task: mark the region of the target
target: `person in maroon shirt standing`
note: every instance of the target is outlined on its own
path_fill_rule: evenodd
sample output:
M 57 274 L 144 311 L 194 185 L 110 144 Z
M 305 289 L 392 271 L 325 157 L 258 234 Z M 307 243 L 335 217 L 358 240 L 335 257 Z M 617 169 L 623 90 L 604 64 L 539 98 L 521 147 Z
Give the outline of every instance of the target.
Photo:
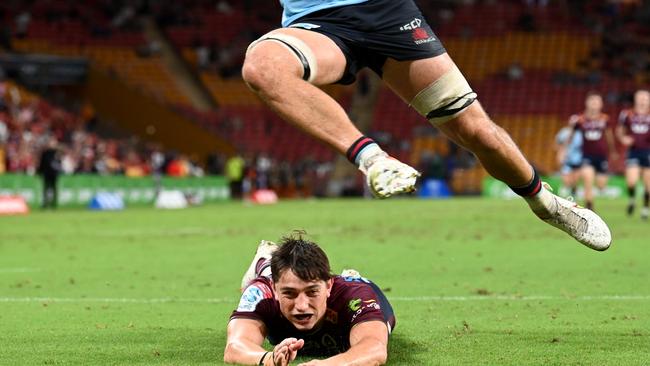
M 599 189 L 604 189 L 607 183 L 608 157 L 611 155 L 615 160 L 617 155 L 615 147 L 614 135 L 612 131 L 612 124 L 608 115 L 602 112 L 603 104 L 603 100 L 600 94 L 591 92 L 587 96 L 585 102 L 585 111 L 580 114 L 572 115 L 569 120 L 569 126 L 574 129 L 567 141 L 571 141 L 575 131 L 581 131 L 583 135 L 583 159 L 581 171 L 581 175 L 583 180 L 586 205 L 587 209 L 593 209 L 593 187 L 595 182 Z
M 634 107 L 621 111 L 616 132 L 619 141 L 628 148 L 626 162 L 625 173 L 629 197 L 629 203 L 627 209 L 628 215 L 633 215 L 635 208 L 635 196 L 637 183 L 641 177 L 644 187 L 644 205 L 641 211 L 641 218 L 647 220 L 650 214 L 650 103 L 650 91 L 646 90 L 638 90 L 634 96 Z
M 299 233 L 282 239 L 279 246 L 271 242 L 262 241 L 252 262 L 242 281 L 243 292 L 237 309 L 232 313 L 228 326 L 227 342 L 224 353 L 224 362 L 251 365 L 285 366 L 298 356 L 325 358 L 316 359 L 300 364 L 304 366 L 353 364 L 358 365 L 380 365 L 386 363 L 388 338 L 396 322 L 392 307 L 378 287 L 352 270 L 347 270 L 340 276 L 332 275 L 327 256 L 317 244 L 304 239 Z M 274 346 L 272 350 L 262 348 L 265 338 Z

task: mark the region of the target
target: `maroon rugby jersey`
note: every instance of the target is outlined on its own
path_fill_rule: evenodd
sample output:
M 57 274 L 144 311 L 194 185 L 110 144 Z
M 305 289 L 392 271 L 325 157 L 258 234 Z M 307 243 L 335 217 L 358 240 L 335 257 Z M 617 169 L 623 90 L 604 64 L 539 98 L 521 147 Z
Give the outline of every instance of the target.
M 362 322 L 375 320 L 390 323 L 392 329 L 395 324 L 392 308 L 376 285 L 362 278 L 352 278 L 335 276 L 332 289 L 327 302 L 327 308 L 324 320 L 318 328 L 305 332 L 297 330 L 281 313 L 279 303 L 274 297 L 270 279 L 263 277 L 257 278 L 244 290 L 238 307 L 232 314 L 230 319 L 241 318 L 260 320 L 267 326 L 267 338 L 271 344 L 275 345 L 287 338 L 293 337 L 306 340 L 304 347 L 299 351 L 299 355 L 320 356 L 332 356 L 347 351 L 350 347 L 349 339 L 351 330 L 354 325 Z
M 612 127 L 609 116 L 606 114 L 602 113 L 596 118 L 588 118 L 583 114 L 572 115 L 569 120 L 569 125 L 575 129 L 573 130 L 580 130 L 583 135 L 583 155 L 590 156 L 594 156 L 607 157 L 609 148 L 605 132 Z
M 619 116 L 619 124 L 625 128 L 627 134 L 631 136 L 634 140 L 633 144 L 629 147 L 632 149 L 636 149 L 641 150 L 650 149 L 650 114 L 636 114 L 633 109 L 624 109 Z

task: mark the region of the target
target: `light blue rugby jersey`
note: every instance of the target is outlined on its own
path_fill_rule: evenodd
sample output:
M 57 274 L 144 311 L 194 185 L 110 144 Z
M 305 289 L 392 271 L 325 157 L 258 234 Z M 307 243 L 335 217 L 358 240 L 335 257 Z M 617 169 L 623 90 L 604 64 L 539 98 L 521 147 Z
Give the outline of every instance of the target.
M 568 164 L 579 165 L 582 161 L 582 147 L 583 139 L 581 131 L 575 131 L 574 135 L 572 140 L 568 146 L 567 150 L 564 164 Z M 565 127 L 556 135 L 556 142 L 559 144 L 564 144 L 568 138 L 571 132 L 571 128 Z
M 339 6 L 357 4 L 369 1 L 370 0 L 279 0 L 283 8 L 282 26 L 285 27 L 289 26 L 293 21 L 307 14 L 320 10 Z

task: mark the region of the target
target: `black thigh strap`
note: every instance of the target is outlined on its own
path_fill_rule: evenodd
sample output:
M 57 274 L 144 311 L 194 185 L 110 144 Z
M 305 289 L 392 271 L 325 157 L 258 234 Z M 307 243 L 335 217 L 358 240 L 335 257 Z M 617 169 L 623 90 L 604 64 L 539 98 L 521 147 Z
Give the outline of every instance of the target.
M 476 98 L 476 95 L 473 91 L 466 94 L 455 99 L 451 102 L 441 107 L 431 111 L 427 114 L 426 118 L 429 119 L 443 117 L 452 115 L 462 110 L 467 107 L 474 102 Z M 449 108 L 453 105 L 457 103 L 463 99 L 466 99 L 465 103 L 461 107 L 457 108 Z
M 265 40 L 269 39 L 277 41 L 282 43 L 288 47 L 297 55 L 303 66 L 304 71 L 303 76 L 303 80 L 308 81 L 310 77 L 311 73 L 310 66 L 307 59 L 301 51 L 292 45 L 285 41 L 281 39 L 270 36 L 263 39 Z

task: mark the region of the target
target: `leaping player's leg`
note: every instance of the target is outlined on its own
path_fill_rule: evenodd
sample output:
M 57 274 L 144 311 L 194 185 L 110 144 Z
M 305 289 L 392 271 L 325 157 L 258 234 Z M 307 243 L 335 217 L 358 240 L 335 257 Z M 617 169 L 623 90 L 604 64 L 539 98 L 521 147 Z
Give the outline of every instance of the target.
M 629 200 L 627 208 L 627 213 L 629 216 L 633 215 L 635 208 L 635 204 L 636 186 L 639 179 L 641 175 L 641 169 L 639 165 L 628 162 L 628 163 L 625 169 L 625 175 L 628 192 Z
M 457 143 L 473 152 L 492 176 L 504 182 L 525 199 L 535 214 L 546 222 L 566 232 L 577 240 L 593 249 L 604 250 L 608 248 L 611 242 L 611 234 L 606 224 L 593 212 L 579 207 L 572 202 L 553 195 L 542 183 L 539 177 L 507 133 L 501 128 L 492 122 L 478 102 L 474 100 L 476 96 L 447 53 L 436 57 L 413 61 L 400 62 L 390 59 L 384 65 L 383 78 L 397 94 Z
M 242 71 L 243 78 L 254 92 L 271 108 L 284 119 L 344 154 L 350 145 L 363 134 L 353 125 L 343 109 L 337 102 L 316 86 L 334 83 L 339 80 L 345 70 L 346 62 L 344 54 L 330 38 L 315 32 L 293 28 L 284 28 L 273 31 L 251 44 L 247 52 Z
M 369 186 L 375 195 L 383 198 L 396 194 L 413 190 L 418 173 L 410 167 L 389 157 L 370 139 L 365 137 L 353 124 L 341 106 L 332 98 L 316 86 L 335 83 L 343 76 L 346 66 L 346 57 L 334 41 L 325 35 L 299 28 L 283 28 L 271 32 L 253 43 L 247 53 L 242 72 L 244 79 L 255 93 L 271 108 L 284 119 L 345 155 L 366 174 Z

